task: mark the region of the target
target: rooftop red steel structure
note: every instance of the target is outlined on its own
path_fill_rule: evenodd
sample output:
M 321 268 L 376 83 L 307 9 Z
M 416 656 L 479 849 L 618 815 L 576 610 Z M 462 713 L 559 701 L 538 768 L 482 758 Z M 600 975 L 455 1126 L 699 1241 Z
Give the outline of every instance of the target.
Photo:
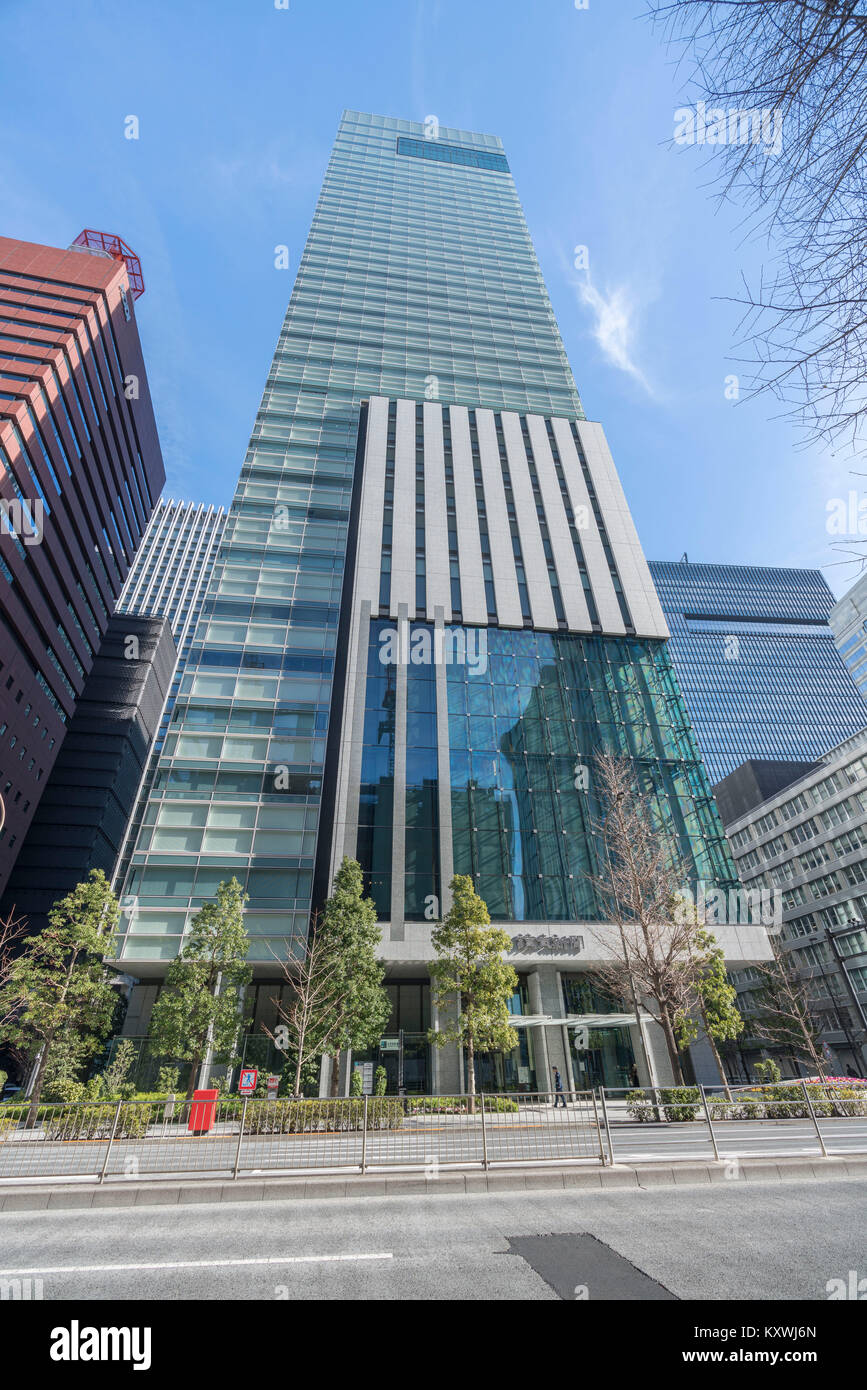
M 128 271 L 130 287 L 134 299 L 138 299 L 143 294 L 145 289 L 140 260 L 128 245 L 118 235 L 91 229 L 84 229 L 73 243 L 74 247 L 80 245 L 93 250 L 103 251 L 114 259 L 124 261 Z

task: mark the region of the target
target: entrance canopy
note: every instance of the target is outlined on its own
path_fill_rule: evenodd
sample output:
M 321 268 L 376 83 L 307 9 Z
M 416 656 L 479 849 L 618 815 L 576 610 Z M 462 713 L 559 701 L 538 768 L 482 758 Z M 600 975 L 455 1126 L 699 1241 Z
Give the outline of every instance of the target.
M 607 1027 L 618 1027 L 634 1025 L 636 1021 L 634 1012 L 627 1013 L 592 1013 L 562 1017 L 557 1017 L 546 1015 L 510 1015 L 509 1024 L 516 1029 L 549 1026 L 584 1026 L 596 1029 Z M 643 1010 L 640 1015 L 642 1021 L 653 1022 L 652 1016 Z

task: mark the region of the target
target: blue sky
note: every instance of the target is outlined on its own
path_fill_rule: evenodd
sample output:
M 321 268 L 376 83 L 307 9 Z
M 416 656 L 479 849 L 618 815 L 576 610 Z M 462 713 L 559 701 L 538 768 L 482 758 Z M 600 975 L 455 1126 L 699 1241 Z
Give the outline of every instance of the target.
M 858 486 L 850 459 L 807 446 L 773 400 L 727 400 L 726 377 L 736 371 L 739 277 L 756 277 L 768 248 L 744 241 L 739 209 L 719 210 L 711 195 L 712 150 L 671 145 L 675 109 L 684 103 L 680 74 L 644 17 L 645 0 L 590 0 L 586 10 L 567 0 L 292 0 L 284 10 L 270 0 L 113 0 L 0 0 L 4 77 L 0 95 L 0 231 L 7 235 L 64 246 L 86 225 L 120 233 L 142 258 L 147 290 L 137 309 L 167 469 L 167 494 L 218 503 L 230 501 L 341 111 L 345 107 L 496 133 L 502 136 L 588 417 L 603 421 L 648 558 L 822 567 L 836 593 L 849 586 L 855 571 L 837 565 L 826 530 L 827 502 Z M 290 246 L 290 271 L 274 269 L 274 246 Z M 138 141 L 124 139 L 124 118 L 133 113 L 141 121 Z M 572 265 L 577 244 L 589 248 L 589 274 Z

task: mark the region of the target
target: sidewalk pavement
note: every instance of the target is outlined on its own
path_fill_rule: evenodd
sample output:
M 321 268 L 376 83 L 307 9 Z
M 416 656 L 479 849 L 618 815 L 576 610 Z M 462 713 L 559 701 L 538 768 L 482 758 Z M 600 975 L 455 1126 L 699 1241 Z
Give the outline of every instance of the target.
M 178 1205 L 210 1203 L 413 1195 L 473 1195 L 511 1191 L 558 1190 L 591 1193 L 617 1188 L 646 1189 L 665 1186 L 705 1185 L 741 1179 L 749 1183 L 867 1178 L 867 1154 L 822 1158 L 801 1157 L 747 1158 L 717 1162 L 687 1159 L 678 1161 L 608 1167 L 580 1165 L 499 1166 L 489 1170 L 441 1168 L 436 1176 L 418 1170 L 266 1177 L 260 1178 L 144 1181 L 117 1177 L 101 1185 L 90 1182 L 19 1183 L 0 1186 L 0 1212 L 51 1209 L 126 1207 L 144 1205 Z

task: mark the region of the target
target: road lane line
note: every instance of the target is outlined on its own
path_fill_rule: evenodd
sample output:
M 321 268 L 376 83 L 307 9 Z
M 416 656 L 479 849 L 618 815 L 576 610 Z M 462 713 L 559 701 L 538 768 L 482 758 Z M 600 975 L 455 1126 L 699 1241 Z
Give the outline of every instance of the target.
M 217 1268 L 224 1267 L 331 1262 L 371 1261 L 390 1260 L 394 1258 L 391 1252 L 372 1253 L 266 1257 L 176 1262 L 163 1262 L 27 1268 L 1 1271 L 3 1278 L 24 1276 L 116 1272 L 131 1272 L 178 1269 Z

